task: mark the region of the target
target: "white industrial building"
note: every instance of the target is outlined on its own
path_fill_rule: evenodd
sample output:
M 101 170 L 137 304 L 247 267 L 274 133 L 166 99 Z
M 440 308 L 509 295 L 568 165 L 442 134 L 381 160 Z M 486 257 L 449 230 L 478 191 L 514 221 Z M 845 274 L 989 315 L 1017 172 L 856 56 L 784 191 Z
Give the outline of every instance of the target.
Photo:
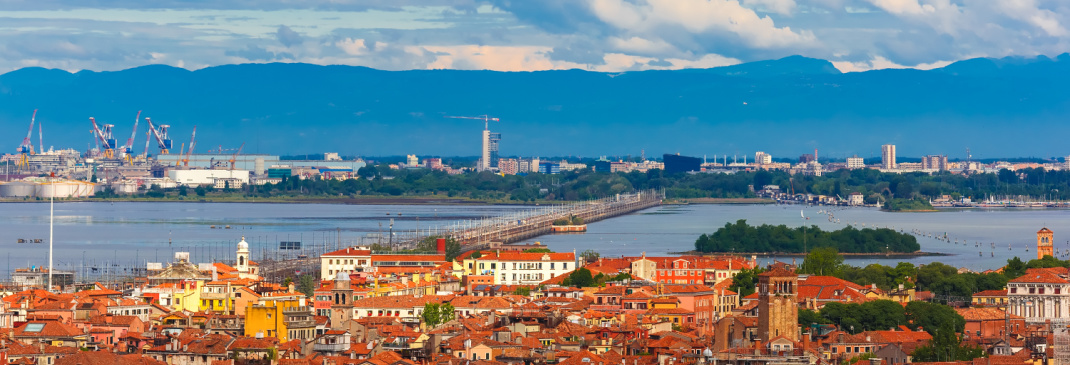
M 179 185 L 192 186 L 197 186 L 206 185 L 215 186 L 217 179 L 232 179 L 230 181 L 239 181 L 243 185 L 248 184 L 249 180 L 250 172 L 246 170 L 207 169 L 203 170 L 176 170 L 168 170 L 168 177 Z

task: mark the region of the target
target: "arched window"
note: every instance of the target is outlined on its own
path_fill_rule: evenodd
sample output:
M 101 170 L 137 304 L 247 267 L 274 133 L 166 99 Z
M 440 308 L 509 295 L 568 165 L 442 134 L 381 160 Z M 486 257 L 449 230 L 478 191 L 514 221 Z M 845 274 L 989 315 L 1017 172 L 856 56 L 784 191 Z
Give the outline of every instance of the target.
M 239 266 L 244 266 L 245 264 L 245 257 L 243 256 L 239 256 Z

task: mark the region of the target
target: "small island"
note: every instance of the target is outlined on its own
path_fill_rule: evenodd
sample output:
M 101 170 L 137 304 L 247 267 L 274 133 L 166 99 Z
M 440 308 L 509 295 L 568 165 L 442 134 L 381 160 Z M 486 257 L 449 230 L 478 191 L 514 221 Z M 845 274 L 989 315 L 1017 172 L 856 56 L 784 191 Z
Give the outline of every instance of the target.
M 556 233 L 561 233 L 584 232 L 587 230 L 587 226 L 582 218 L 574 215 L 566 218 L 560 218 L 553 221 L 551 228 L 551 232 Z
M 893 254 L 918 253 L 921 247 L 914 236 L 889 229 L 859 229 L 849 226 L 839 230 L 828 232 L 822 230 L 816 226 L 806 226 L 790 228 L 785 225 L 771 225 L 751 226 L 744 220 L 739 220 L 735 223 L 729 223 L 712 234 L 703 234 L 696 240 L 695 249 L 701 253 L 741 253 L 764 254 L 770 253 L 789 254 L 802 254 L 819 247 L 831 247 L 842 253 L 849 254 Z
M 905 199 L 895 198 L 887 201 L 882 205 L 882 210 L 894 212 L 933 212 L 937 211 L 929 202 L 928 200 L 918 198 L 910 199 Z

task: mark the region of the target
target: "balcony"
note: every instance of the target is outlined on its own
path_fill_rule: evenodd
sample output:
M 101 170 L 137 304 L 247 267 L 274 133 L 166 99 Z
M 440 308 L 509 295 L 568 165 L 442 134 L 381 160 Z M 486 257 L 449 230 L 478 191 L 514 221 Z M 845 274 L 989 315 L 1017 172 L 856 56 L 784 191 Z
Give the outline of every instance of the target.
M 310 316 L 313 314 L 312 308 L 308 306 L 299 306 L 295 307 L 289 307 L 284 309 L 282 313 L 287 314 L 299 315 L 306 314 Z
M 350 346 L 349 344 L 335 343 L 337 344 L 326 344 L 316 343 L 313 348 L 315 352 L 342 352 L 348 350 Z

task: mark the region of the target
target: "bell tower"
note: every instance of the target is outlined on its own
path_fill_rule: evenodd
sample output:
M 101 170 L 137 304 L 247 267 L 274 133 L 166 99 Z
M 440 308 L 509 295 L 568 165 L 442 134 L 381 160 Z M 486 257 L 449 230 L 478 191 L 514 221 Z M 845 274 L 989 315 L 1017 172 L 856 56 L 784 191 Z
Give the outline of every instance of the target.
M 776 267 L 759 275 L 758 335 L 761 340 L 766 342 L 781 335 L 793 341 L 799 341 L 799 335 L 797 297 L 798 276 L 793 272 L 781 267 Z
M 1037 258 L 1041 259 L 1045 256 L 1054 256 L 1053 247 L 1053 231 L 1052 231 L 1045 227 L 1037 232 Z
M 241 240 L 238 244 L 238 248 L 236 254 L 235 268 L 240 274 L 244 274 L 249 273 L 249 246 L 245 239 L 244 235 Z

